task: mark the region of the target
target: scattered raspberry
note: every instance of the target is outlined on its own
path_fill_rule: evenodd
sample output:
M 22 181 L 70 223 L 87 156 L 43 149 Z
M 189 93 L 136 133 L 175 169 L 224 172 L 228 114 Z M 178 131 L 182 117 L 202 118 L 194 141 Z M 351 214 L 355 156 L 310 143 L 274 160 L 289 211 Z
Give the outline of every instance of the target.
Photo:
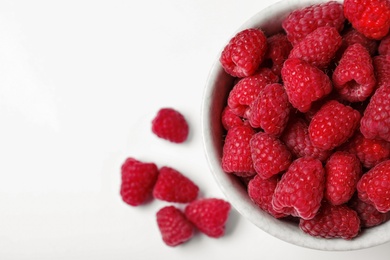
M 356 43 L 348 47 L 341 58 L 339 64 L 336 68 L 332 76 L 333 83 L 335 88 L 343 98 L 351 102 L 358 102 L 363 101 L 369 97 L 375 88 L 376 82 L 371 58 L 367 49 L 358 43 Z
M 221 116 L 223 125 L 225 130 L 229 130 L 231 127 L 235 126 L 239 126 L 244 125 L 244 120 L 243 122 L 242 118 L 235 114 L 229 106 L 226 106 L 223 111 Z
M 292 48 L 292 46 L 287 37 L 285 34 L 280 33 L 271 36 L 267 39 L 268 47 L 266 54 L 265 59 L 271 61 L 271 69 L 274 74 L 280 76 L 281 70 L 282 67 L 285 60 L 287 59 L 290 52 Z
M 390 55 L 390 34 L 389 34 L 386 36 L 381 40 L 379 45 L 378 50 L 379 55 Z
M 383 86 L 389 86 L 390 84 L 390 55 L 385 56 L 383 55 L 379 55 L 377 56 L 376 56 L 372 59 L 375 73 L 376 81 L 377 79 L 377 84 L 376 89 L 377 89 Z
M 348 140 L 354 133 L 359 124 L 360 117 L 360 113 L 348 106 L 342 104 L 334 100 L 332 100 L 325 104 L 314 116 L 309 125 L 309 134 L 312 144 L 316 147 L 323 150 L 331 150 Z
M 272 203 L 275 211 L 281 213 L 287 214 L 305 219 L 310 219 L 314 217 L 321 205 L 321 202 L 323 198 L 325 182 L 324 170 L 320 161 L 316 159 L 308 157 L 303 157 L 293 161 L 286 173 L 283 174 L 275 190 Z
M 260 127 L 267 133 L 275 136 L 279 136 L 283 131 L 288 121 L 291 108 L 291 105 L 288 100 L 288 97 L 282 85 L 277 83 L 273 83 L 266 86 L 257 98 L 256 98 L 251 107 L 251 110 L 249 118 L 249 122 L 252 127 L 256 128 Z
M 296 10 L 290 13 L 287 18 L 283 21 L 282 26 L 286 32 L 288 38 L 293 45 L 297 44 L 300 41 L 316 29 L 320 27 L 326 26 L 330 26 L 334 27 L 339 31 L 343 30 L 345 18 L 343 12 L 343 5 L 334 1 L 331 1 L 327 3 L 317 4 L 304 8 Z
M 307 62 L 296 58 L 290 58 L 285 61 L 281 73 L 284 84 L 290 103 L 301 112 L 305 112 L 309 111 L 312 103 L 317 100 L 330 93 L 332 89 L 331 81 L 327 75 L 319 69 L 311 65 Z
M 357 212 L 358 215 L 360 219 L 361 225 L 363 227 L 371 227 L 376 226 L 385 222 L 389 220 L 390 218 L 390 212 L 384 213 L 382 213 L 376 210 L 376 208 L 372 205 L 361 200 L 355 194 L 351 200 L 348 205 Z
M 159 137 L 172 142 L 177 143 L 183 143 L 187 139 L 189 132 L 189 127 L 186 120 L 183 115 L 179 112 L 171 108 L 161 108 L 158 112 L 152 122 L 152 132 Z
M 371 56 L 372 56 L 376 53 L 378 45 L 377 41 L 368 38 L 353 28 L 349 28 L 342 36 L 342 44 L 337 52 L 338 53 L 339 53 L 340 58 L 343 53 L 348 47 L 349 46 L 358 43 L 360 44 L 367 49 L 370 55 Z
M 133 158 L 127 158 L 121 167 L 122 182 L 121 183 L 120 193 L 123 201 L 132 206 L 137 206 L 145 203 L 148 198 L 151 197 L 153 188 L 157 180 L 158 174 L 158 170 L 157 166 L 153 163 L 147 163 L 139 161 Z
M 360 228 L 360 220 L 356 212 L 352 209 L 344 205 L 335 206 L 325 203 L 324 203 L 319 212 L 314 218 L 309 220 L 301 219 L 299 226 L 304 232 L 316 237 L 331 238 L 341 238 L 349 240 L 355 237 L 359 234 Z
M 225 229 L 225 225 L 228 219 L 229 214 L 231 207 L 229 203 L 221 199 L 213 198 L 205 198 L 203 199 L 196 200 L 187 205 L 185 209 L 185 215 L 198 229 L 209 237 L 218 238 L 224 235 Z
M 266 37 L 262 31 L 257 29 L 246 29 L 236 34 L 229 42 L 225 47 L 221 55 L 220 60 L 222 66 L 227 73 L 235 77 L 245 77 L 253 75 L 258 68 L 260 64 L 263 60 L 266 52 L 267 46 L 267 41 Z
M 169 246 L 173 247 L 183 243 L 191 239 L 194 233 L 194 228 L 191 223 L 180 210 L 173 206 L 165 206 L 159 210 L 156 214 L 156 218 L 158 226 L 162 236 L 163 241 Z
M 386 36 L 389 31 L 390 25 L 390 2 L 387 0 L 344 0 L 344 14 L 345 16 L 356 30 L 363 34 L 367 37 L 372 39 L 379 40 Z

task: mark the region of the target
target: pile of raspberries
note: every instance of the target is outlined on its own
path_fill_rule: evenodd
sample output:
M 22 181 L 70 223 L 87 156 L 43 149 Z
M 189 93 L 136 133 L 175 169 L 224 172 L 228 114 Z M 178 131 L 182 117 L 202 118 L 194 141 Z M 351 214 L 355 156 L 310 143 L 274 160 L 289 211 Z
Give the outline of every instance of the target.
M 285 218 L 297 221 L 302 231 L 316 237 L 352 239 L 360 234 L 363 229 L 379 225 L 390 219 L 390 0 L 345 0 L 344 3 L 333 1 L 314 5 L 291 12 L 282 23 L 282 31 L 273 35 L 266 35 L 261 29 L 255 28 L 246 29 L 236 34 L 224 48 L 219 61 L 225 71 L 235 78 L 221 117 L 225 130 L 222 163 L 223 170 L 228 174 L 234 174 L 246 185 L 249 196 L 256 205 L 276 218 Z

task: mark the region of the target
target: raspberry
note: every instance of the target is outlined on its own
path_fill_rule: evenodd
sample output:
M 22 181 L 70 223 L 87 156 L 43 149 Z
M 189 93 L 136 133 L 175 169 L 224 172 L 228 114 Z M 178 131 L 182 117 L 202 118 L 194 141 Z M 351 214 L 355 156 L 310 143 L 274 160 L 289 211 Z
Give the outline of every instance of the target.
M 269 178 L 287 169 L 291 163 L 291 154 L 288 150 L 286 146 L 277 138 L 265 133 L 260 132 L 255 134 L 252 138 L 250 142 L 253 164 L 256 171 L 259 176 L 265 179 Z
M 159 230 L 162 236 L 163 241 L 169 246 L 173 247 L 183 243 L 191 239 L 194 233 L 194 228 L 191 223 L 180 210 L 173 206 L 167 206 L 160 209 L 156 214 L 156 218 Z
M 333 83 L 335 88 L 343 98 L 351 102 L 356 102 L 363 101 L 369 97 L 375 88 L 376 82 L 371 58 L 367 49 L 358 43 L 356 43 L 347 48 L 341 58 L 339 64 L 336 68 L 332 76 Z
M 378 55 L 373 58 L 373 64 L 375 73 L 376 81 L 377 79 L 377 84 L 376 89 L 377 89 L 383 86 L 389 86 L 390 84 L 390 55 L 385 55 L 387 56 L 382 55 Z
M 332 154 L 329 159 L 326 163 L 325 168 L 325 192 L 324 197 L 333 205 L 340 205 L 345 203 L 349 201 L 352 197 L 356 190 L 356 186 L 359 179 L 362 173 L 362 170 L 360 162 L 356 156 L 352 154 L 345 152 L 338 151 Z
M 197 198 L 199 189 L 197 185 L 192 182 L 189 178 L 185 176 L 180 172 L 170 167 L 165 166 L 160 169 L 158 178 L 153 190 L 153 196 L 158 199 L 170 202 L 186 203 L 194 200 Z
M 281 33 L 270 36 L 267 40 L 267 42 L 268 48 L 265 57 L 266 60 L 270 60 L 271 62 L 271 69 L 274 74 L 280 76 L 281 69 L 285 60 L 287 59 L 292 47 L 291 43 L 288 40 L 286 35 Z
M 161 108 L 158 112 L 152 122 L 152 132 L 159 137 L 174 143 L 183 143 L 187 139 L 189 132 L 189 127 L 186 120 L 183 115 L 179 112 L 171 108 Z
M 231 207 L 229 203 L 221 199 L 213 198 L 206 198 L 202 199 L 196 200 L 186 206 L 185 210 L 185 214 L 188 219 L 203 233 L 210 237 L 218 238 L 224 235 L 225 229 L 225 225 L 228 219 L 229 214 Z
M 341 45 L 342 39 L 336 28 L 327 26 L 323 27 L 320 27 L 315 30 L 309 34 L 307 36 L 294 46 L 290 54 L 289 53 L 289 58 L 298 58 L 306 61 L 312 65 L 322 69 L 327 67 L 335 56 L 336 52 Z
M 232 89 L 229 94 L 228 101 L 228 105 L 234 113 L 239 116 L 244 117 L 247 113 L 247 111 L 252 104 L 256 98 L 265 87 L 268 84 L 276 82 L 280 79 L 277 76 L 273 74 L 271 70 L 267 68 L 261 68 L 255 75 L 241 79 Z
M 145 203 L 148 198 L 151 197 L 153 188 L 157 180 L 158 174 L 158 170 L 157 166 L 153 163 L 147 163 L 139 161 L 133 158 L 127 158 L 121 167 L 122 182 L 121 183 L 120 193 L 123 201 L 132 206 L 137 206 Z
M 316 237 L 331 238 L 341 238 L 349 240 L 355 237 L 359 234 L 360 230 L 360 220 L 357 213 L 352 209 L 345 205 L 341 205 L 335 206 L 325 203 L 324 203 L 319 212 L 314 218 L 309 220 L 301 219 L 299 225 L 299 226 L 304 232 Z
M 376 226 L 385 222 L 389 220 L 390 218 L 390 212 L 384 213 L 382 213 L 376 210 L 376 208 L 372 205 L 361 200 L 355 195 L 348 204 L 349 206 L 357 212 L 360 219 L 361 225 L 363 227 L 371 227 Z
M 294 45 L 300 41 L 316 29 L 320 27 L 326 26 L 330 26 L 334 27 L 339 31 L 343 30 L 345 18 L 343 12 L 343 5 L 334 1 L 331 1 L 327 3 L 317 4 L 304 8 L 296 10 L 290 13 L 287 18 L 283 21 L 282 26 L 285 31 L 290 42 Z
M 235 114 L 229 106 L 226 106 L 223 111 L 221 116 L 223 125 L 225 130 L 229 130 L 231 127 L 235 126 L 239 126 L 244 125 L 244 121 L 239 116 Z
M 363 34 L 367 37 L 372 39 L 379 40 L 386 36 L 389 31 L 390 25 L 390 2 L 387 0 L 344 0 L 344 14 L 345 16 L 356 30 Z
M 248 194 L 251 200 L 261 209 L 265 211 L 271 215 L 276 218 L 282 218 L 286 216 L 286 214 L 276 212 L 273 208 L 272 203 L 272 199 L 278 180 L 277 176 L 266 179 L 261 178 L 259 175 L 257 175 L 249 181 L 247 189 L 248 190 Z
M 324 170 L 320 161 L 316 159 L 308 157 L 302 157 L 292 162 L 292 163 L 286 172 L 282 175 L 281 181 L 280 179 L 275 190 L 272 202 L 274 208 L 276 212 L 287 214 L 305 219 L 310 219 L 314 217 L 321 205 L 321 202 L 323 198 L 325 181 Z
M 384 213 L 390 211 L 390 160 L 386 160 L 375 166 L 362 176 L 357 185 L 358 194 L 360 199 L 365 202 L 369 203 L 375 206 L 378 211 Z
M 220 61 L 222 66 L 226 72 L 234 77 L 246 77 L 254 74 L 263 60 L 266 52 L 267 46 L 267 41 L 266 37 L 262 31 L 257 29 L 246 29 L 236 34 L 229 42 L 225 47 L 221 54 Z
M 230 128 L 227 134 L 223 148 L 222 163 L 222 167 L 225 172 L 229 173 L 233 173 L 237 175 L 242 177 L 254 175 L 256 173 L 254 169 L 251 154 L 250 141 L 255 132 L 250 126 L 237 126 Z
M 309 134 L 312 144 L 316 147 L 323 150 L 331 150 L 348 140 L 354 133 L 359 124 L 360 117 L 360 113 L 348 106 L 342 104 L 334 100 L 331 100 L 321 107 L 321 108 L 314 116 L 309 125 Z
M 346 49 L 351 45 L 358 43 L 360 44 L 367 49 L 371 56 L 373 56 L 376 52 L 378 45 L 376 41 L 368 38 L 353 28 L 349 28 L 342 36 L 342 44 L 337 52 L 337 53 L 341 54 L 338 56 L 342 57 L 341 56 Z
M 390 55 L 390 34 L 389 34 L 386 36 L 381 40 L 379 45 L 378 50 L 379 55 Z
M 277 83 L 273 83 L 266 86 L 264 89 L 256 99 L 251 107 L 251 113 L 250 111 L 249 122 L 252 127 L 256 128 L 260 127 L 267 133 L 275 136 L 279 136 L 283 131 L 288 121 L 291 108 L 291 105 L 288 100 L 288 97 L 282 85 Z

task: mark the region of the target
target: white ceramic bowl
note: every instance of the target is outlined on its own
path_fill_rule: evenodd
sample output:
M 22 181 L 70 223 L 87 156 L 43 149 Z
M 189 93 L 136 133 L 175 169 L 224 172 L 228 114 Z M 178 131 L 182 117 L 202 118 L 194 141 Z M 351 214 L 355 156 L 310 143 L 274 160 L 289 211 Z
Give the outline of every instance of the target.
M 217 59 L 210 72 L 208 80 L 205 88 L 202 107 L 202 130 L 204 146 L 208 162 L 212 172 L 217 182 L 227 199 L 238 212 L 253 223 L 258 227 L 271 235 L 292 244 L 313 249 L 335 251 L 341 251 L 361 249 L 376 246 L 390 241 L 390 221 L 384 224 L 365 230 L 359 236 L 354 239 L 349 241 L 341 239 L 325 239 L 313 237 L 302 232 L 296 223 L 276 219 L 259 209 L 250 199 L 247 194 L 246 189 L 236 177 L 223 171 L 221 165 L 223 138 L 223 128 L 221 122 L 221 113 L 226 103 L 226 100 L 233 83 L 233 78 L 226 74 Z M 260 11 L 246 22 L 232 34 L 231 38 L 238 32 L 247 28 L 262 28 L 268 36 L 281 30 L 281 22 L 292 10 L 313 4 L 328 1 L 320 0 L 286 0 L 276 3 Z

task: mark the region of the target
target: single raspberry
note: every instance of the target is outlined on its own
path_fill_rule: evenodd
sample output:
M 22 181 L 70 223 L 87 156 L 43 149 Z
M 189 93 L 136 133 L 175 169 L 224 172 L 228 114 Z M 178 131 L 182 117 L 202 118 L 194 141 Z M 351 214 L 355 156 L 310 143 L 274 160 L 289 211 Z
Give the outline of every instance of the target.
M 247 188 L 250 199 L 261 209 L 265 211 L 271 215 L 276 218 L 282 218 L 288 215 L 276 212 L 273 208 L 272 203 L 272 198 L 276 187 L 278 182 L 278 177 L 276 176 L 266 179 L 261 178 L 259 175 L 257 175 L 249 181 Z
M 331 81 L 327 75 L 319 69 L 311 65 L 307 62 L 296 58 L 290 58 L 285 61 L 281 73 L 284 84 L 290 103 L 301 112 L 305 112 L 309 111 L 312 103 L 330 93 L 332 89 Z
M 272 35 L 268 39 L 267 37 L 267 42 L 268 48 L 265 56 L 265 60 L 271 61 L 271 69 L 274 74 L 280 76 L 281 69 L 285 60 L 287 59 L 290 52 L 292 48 L 292 46 L 288 39 L 287 40 L 287 35 L 280 33 Z
M 325 192 L 324 197 L 333 205 L 340 205 L 345 203 L 349 201 L 352 197 L 356 190 L 356 186 L 358 181 L 361 176 L 362 172 L 362 168 L 359 159 L 355 155 L 345 152 L 338 151 L 332 154 L 329 159 L 326 163 L 325 168 Z
M 378 47 L 378 51 L 379 55 L 390 55 L 390 32 L 388 35 L 383 38 L 380 42 Z
M 326 26 L 318 28 L 309 34 L 307 36 L 294 46 L 289 55 L 289 58 L 298 58 L 306 61 L 312 65 L 317 67 L 321 69 L 328 67 L 342 43 L 342 39 L 339 33 L 335 27 Z
M 279 77 L 272 73 L 271 69 L 265 68 L 261 68 L 255 75 L 244 78 L 237 82 L 237 83 L 230 92 L 228 98 L 228 105 L 234 113 L 241 117 L 247 117 L 247 111 L 252 104 L 256 98 L 265 87 L 268 84 L 276 82 L 279 80 Z
M 384 213 L 390 211 L 390 160 L 386 160 L 375 166 L 362 176 L 357 185 L 358 194 L 360 199 L 365 202 L 369 203 L 375 206 L 378 211 Z
M 121 167 L 121 175 L 122 179 L 120 191 L 121 196 L 124 202 L 132 206 L 137 206 L 142 204 L 146 202 L 148 198 L 152 197 L 152 191 L 155 184 L 157 180 L 158 174 L 158 170 L 157 166 L 153 163 L 148 163 L 139 161 L 133 158 L 127 158 Z
M 283 86 L 277 83 L 273 83 L 266 86 L 257 98 L 256 98 L 251 107 L 251 110 L 249 118 L 249 122 L 252 127 L 256 128 L 260 127 L 267 133 L 275 136 L 279 136 L 283 131 L 286 126 L 288 121 L 291 108 L 291 105 L 288 100 L 288 97 Z
M 360 113 L 348 106 L 342 104 L 334 100 L 331 100 L 321 107 L 321 108 L 314 116 L 309 125 L 309 134 L 312 144 L 316 147 L 323 150 L 331 150 L 347 141 L 352 136 L 359 125 Z
M 332 79 L 335 88 L 343 98 L 351 102 L 361 102 L 368 98 L 374 90 L 376 83 L 371 57 L 367 49 L 358 43 L 356 43 L 348 47 L 343 54 L 337 67 L 332 75 Z
M 351 27 L 342 35 L 342 43 L 338 51 L 337 52 L 336 57 L 340 57 L 341 59 L 341 56 L 348 47 L 349 46 L 358 43 L 360 44 L 367 49 L 370 55 L 372 56 L 376 53 L 378 46 L 378 45 L 377 41 L 368 38 L 359 32 L 355 29 Z
M 189 128 L 188 124 L 186 120 L 182 114 L 176 110 L 171 108 L 161 108 L 158 112 L 152 122 L 152 132 L 159 137 L 174 143 L 183 143 L 187 139 L 189 132 Z
M 292 162 L 288 170 L 283 174 L 281 179 L 278 183 L 274 193 L 272 203 L 275 211 L 281 213 L 287 214 L 305 219 L 310 219 L 315 216 L 320 207 L 324 192 L 325 180 L 324 170 L 320 161 L 316 159 L 308 157 L 302 157 Z
M 298 9 L 290 13 L 287 18 L 283 21 L 282 26 L 285 31 L 290 42 L 294 45 L 300 41 L 316 29 L 320 27 L 326 26 L 330 26 L 334 27 L 339 31 L 343 30 L 345 18 L 343 12 L 343 5 L 334 1 L 327 2 L 329 3 L 316 4 L 300 9 Z
M 221 54 L 220 61 L 222 66 L 226 72 L 234 77 L 246 77 L 254 74 L 263 60 L 266 52 L 267 46 L 267 41 L 266 37 L 262 31 L 258 29 L 246 29 L 236 34 L 229 42 L 225 47 Z
M 224 235 L 226 225 L 231 207 L 229 203 L 221 199 L 213 198 L 202 198 L 204 199 L 199 199 L 192 202 L 187 205 L 184 212 L 187 218 L 203 233 L 210 237 L 218 238 Z
M 229 173 L 233 173 L 237 175 L 242 177 L 249 176 L 256 174 L 256 173 L 253 167 L 253 163 L 251 155 L 250 141 L 255 132 L 250 126 L 244 126 L 236 126 L 229 129 L 227 133 L 223 147 L 222 162 L 222 167 L 225 172 Z
M 388 55 L 380 55 L 376 56 L 372 59 L 377 83 L 376 88 L 377 89 L 383 86 L 390 86 L 390 54 Z
M 277 138 L 266 133 L 258 132 L 252 138 L 250 142 L 253 164 L 256 171 L 259 176 L 265 179 L 269 178 L 287 169 L 291 163 L 291 154 L 285 145 Z
M 325 203 L 324 203 L 319 212 L 315 217 L 309 220 L 301 219 L 299 225 L 300 228 L 306 233 L 312 236 L 318 237 L 329 238 L 341 238 L 349 240 L 355 237 L 359 234 L 360 230 L 360 220 L 357 213 L 352 209 L 345 205 L 339 205 L 335 206 Z
M 222 113 L 221 118 L 223 126 L 225 130 L 229 130 L 231 127 L 235 126 L 239 126 L 244 125 L 244 122 L 242 118 L 235 114 L 229 106 L 227 106 L 223 109 Z
M 363 227 L 371 227 L 376 226 L 385 222 L 389 220 L 390 218 L 390 212 L 384 213 L 382 213 L 376 210 L 376 208 L 372 205 L 361 200 L 355 195 L 348 204 L 348 206 L 349 206 L 357 212 L 360 219 L 361 225 Z
M 386 36 L 389 31 L 390 25 L 390 2 L 387 0 L 344 0 L 344 15 L 349 21 L 355 29 L 363 34 L 367 37 L 372 39 L 379 40 Z
M 159 229 L 162 236 L 163 241 L 169 246 L 173 247 L 183 243 L 191 239 L 194 233 L 194 227 L 191 223 L 179 209 L 173 206 L 165 206 L 159 210 L 156 214 L 156 218 Z
M 153 190 L 153 196 L 158 199 L 170 202 L 187 203 L 192 201 L 196 199 L 198 195 L 199 189 L 197 185 L 192 182 L 189 178 L 185 176 L 180 172 L 172 168 L 164 166 L 159 171 L 159 175 L 156 183 Z

